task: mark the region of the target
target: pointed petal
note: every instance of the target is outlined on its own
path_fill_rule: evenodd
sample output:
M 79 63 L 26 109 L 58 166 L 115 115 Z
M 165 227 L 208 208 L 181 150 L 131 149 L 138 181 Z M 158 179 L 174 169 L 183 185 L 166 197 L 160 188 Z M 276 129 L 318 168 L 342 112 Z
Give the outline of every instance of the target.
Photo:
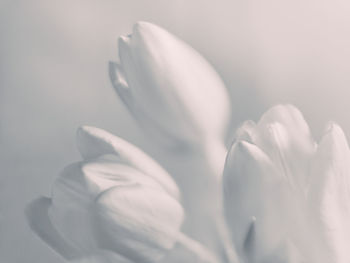
M 182 223 L 183 217 L 183 210 L 179 203 L 173 198 L 161 191 L 134 184 L 134 185 L 115 187 L 104 192 L 96 199 L 96 207 L 95 228 L 100 247 L 113 251 L 133 260 L 136 262 L 154 262 L 162 257 L 169 250 L 174 246 L 176 233 L 179 229 Z
M 119 55 L 126 79 L 133 92 L 134 105 L 137 106 L 137 115 L 147 116 L 151 122 L 145 122 L 143 117 L 137 118 L 141 125 L 146 126 L 154 125 L 161 128 L 165 134 L 169 134 L 171 139 L 176 138 L 181 141 L 187 141 L 196 142 L 204 137 L 213 137 L 222 139 L 228 121 L 230 109 L 228 95 L 223 83 L 218 75 L 205 59 L 192 48 L 185 43 L 162 28 L 147 22 L 138 22 L 133 29 L 133 35 L 126 37 L 121 37 L 119 41 Z
M 117 93 L 124 103 L 129 109 L 133 114 L 134 112 L 134 106 L 133 104 L 134 102 L 132 98 L 132 94 L 127 82 L 125 75 L 122 68 L 118 63 L 114 62 L 110 62 L 109 65 L 109 74 L 111 81 L 111 82 Z
M 329 125 L 328 129 L 321 141 L 313 163 L 312 172 L 313 172 L 310 187 L 309 199 L 310 211 L 312 211 L 312 217 L 316 222 L 312 222 L 317 226 L 316 233 L 320 233 L 320 239 L 323 246 L 322 252 L 325 252 L 323 256 L 326 260 L 322 262 L 332 262 L 343 263 L 350 262 L 350 256 L 348 246 L 350 242 L 350 153 L 347 141 L 343 132 L 339 126 L 333 123 Z
M 89 161 L 73 164 L 67 167 L 56 180 L 52 189 L 52 205 L 49 210 L 49 217 L 56 227 L 64 237 L 74 243 L 78 247 L 86 251 L 90 251 L 96 247 L 93 228 L 91 225 L 91 204 L 100 193 L 108 189 L 116 186 L 129 185 L 135 184 L 150 187 L 161 192 L 164 191 L 163 187 L 156 181 L 142 173 L 138 170 L 126 164 L 121 163 L 114 155 L 104 155 L 96 159 L 90 159 Z
M 262 125 L 266 125 L 270 123 L 278 122 L 284 125 L 287 129 L 291 129 L 299 134 L 300 137 L 305 137 L 312 141 L 309 127 L 304 118 L 301 112 L 294 106 L 290 104 L 286 104 L 284 105 L 277 105 L 269 109 L 261 118 L 259 122 Z
M 230 227 L 232 238 L 240 255 L 243 256 L 248 253 L 246 249 L 262 262 L 270 258 L 287 260 L 291 256 L 287 252 L 287 244 L 290 237 L 288 231 L 288 222 L 293 219 L 294 206 L 290 200 L 289 191 L 285 179 L 278 175 L 274 166 L 269 158 L 256 146 L 244 141 L 239 141 L 234 144 L 229 153 L 226 162 L 224 174 L 224 201 L 226 218 Z
M 297 186 L 304 193 L 306 188 L 308 179 L 307 170 L 310 159 L 315 151 L 316 145 L 312 138 L 309 128 L 300 111 L 292 105 L 277 105 L 266 112 L 261 118 L 257 126 L 254 142 L 256 144 L 267 153 L 274 162 L 279 166 L 282 173 L 289 178 L 290 183 Z
M 72 260 L 83 256 L 77 248 L 70 244 L 57 232 L 55 228 L 52 224 L 48 216 L 48 210 L 51 204 L 51 199 L 45 197 L 41 197 L 31 202 L 27 207 L 25 211 L 27 220 L 30 227 L 44 242 L 56 252 L 67 260 Z
M 77 134 L 77 142 L 78 148 L 83 158 L 87 159 L 97 157 L 106 154 L 115 154 L 122 161 L 137 169 L 155 180 L 167 190 L 169 194 L 178 199 L 180 195 L 178 189 L 175 183 L 168 173 L 150 157 L 138 148 L 124 140 L 109 133 L 108 132 L 98 128 L 87 126 L 83 126 L 78 129 Z

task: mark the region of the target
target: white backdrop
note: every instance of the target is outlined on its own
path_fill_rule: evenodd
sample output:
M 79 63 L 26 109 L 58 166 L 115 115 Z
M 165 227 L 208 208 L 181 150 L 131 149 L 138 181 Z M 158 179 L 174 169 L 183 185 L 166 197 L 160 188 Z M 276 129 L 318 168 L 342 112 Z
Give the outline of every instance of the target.
M 250 0 L 246 1 L 216 0 L 176 0 L 172 1 L 156 0 L 59 0 L 1 0 L 0 5 L 0 149 L 0 262 L 63 262 L 60 258 L 55 254 L 30 231 L 24 219 L 23 210 L 27 202 L 40 195 L 49 195 L 51 182 L 65 165 L 79 159 L 74 140 L 76 128 L 82 124 L 94 125 L 108 130 L 141 146 L 147 143 L 139 128 L 131 118 L 109 83 L 107 66 L 109 60 L 117 59 L 117 36 L 130 32 L 134 21 L 145 20 L 159 24 L 182 38 L 203 54 L 216 68 L 232 94 L 234 126 L 246 118 L 256 119 L 267 107 L 280 102 L 290 102 L 295 104 L 303 111 L 315 135 L 319 136 L 326 121 L 333 119 L 340 123 L 348 136 L 350 132 L 349 103 L 350 88 L 350 53 L 349 2 L 344 0 Z

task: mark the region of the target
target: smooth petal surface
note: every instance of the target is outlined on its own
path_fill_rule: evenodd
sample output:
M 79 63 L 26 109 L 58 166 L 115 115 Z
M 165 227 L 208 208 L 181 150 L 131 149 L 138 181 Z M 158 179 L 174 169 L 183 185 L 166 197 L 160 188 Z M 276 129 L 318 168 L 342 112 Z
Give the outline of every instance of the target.
M 259 216 L 254 215 L 254 211 L 259 209 L 266 221 L 260 227 L 270 232 L 270 236 L 261 235 L 261 240 L 274 257 L 266 256 L 267 262 L 308 262 L 328 263 L 333 262 L 341 263 L 350 262 L 350 258 L 347 247 L 350 242 L 350 151 L 344 133 L 338 125 L 330 124 L 318 147 L 311 136 L 308 126 L 299 110 L 290 105 L 279 105 L 272 108 L 265 113 L 257 124 L 251 121 L 245 122 L 237 132 L 236 137 L 237 142 L 227 157 L 225 172 L 225 182 L 230 182 L 227 178 L 232 180 L 231 186 L 225 185 L 225 193 L 226 213 L 232 229 L 237 228 L 237 233 L 244 237 L 244 232 L 240 227 L 246 228 L 251 215 L 249 230 L 241 250 L 243 255 L 249 255 L 248 262 L 260 262 L 265 256 L 259 257 L 259 252 L 245 252 L 246 247 L 256 248 L 259 233 Z M 273 236 L 281 237 L 278 257 L 274 258 L 275 253 L 268 246 Z M 240 202 L 235 206 L 240 208 L 231 216 L 230 206 L 234 203 L 235 196 Z M 267 162 L 273 169 L 268 172 L 261 167 L 266 167 Z M 244 218 L 244 222 L 237 222 L 237 218 Z M 272 222 L 278 218 L 279 222 L 274 222 L 271 226 L 267 222 Z M 250 142 L 241 143 L 240 140 L 246 140 Z M 272 225 L 276 226 L 278 230 L 273 230 Z M 273 190 L 271 186 L 280 185 Z M 243 240 L 236 240 L 241 245 Z M 232 171 L 228 175 L 226 171 Z M 278 232 L 282 235 L 274 235 Z
M 55 251 L 65 259 L 70 261 L 85 256 L 81 252 L 79 248 L 75 247 L 72 243 L 67 242 L 55 228 L 52 224 L 49 218 L 48 213 L 49 208 L 51 205 L 51 198 L 42 197 L 37 199 L 36 199 L 29 204 L 26 209 L 26 217 L 31 228 L 39 237 Z
M 323 258 L 323 262 L 330 262 L 345 263 L 350 262 L 349 246 L 350 242 L 350 153 L 347 141 L 343 132 L 339 126 L 335 124 L 330 124 L 319 145 L 318 150 L 313 163 L 313 171 L 309 194 L 309 205 L 313 221 L 316 227 L 317 236 L 321 244 L 321 249 Z
M 272 160 L 279 168 L 282 176 L 286 177 L 291 185 L 305 193 L 308 180 L 308 165 L 316 149 L 316 145 L 312 137 L 308 126 L 299 110 L 292 105 L 277 105 L 268 110 L 261 118 L 254 129 L 253 125 L 248 126 L 250 140 L 261 148 Z M 244 130 L 248 131 L 246 127 Z
M 146 154 L 137 147 L 118 137 L 108 132 L 98 128 L 89 126 L 83 126 L 78 129 L 77 134 L 77 146 L 83 158 L 88 159 L 97 157 L 106 154 L 113 154 L 118 157 L 120 161 L 134 167 L 146 175 L 152 178 L 160 184 L 169 194 L 178 199 L 180 198 L 180 194 L 176 184 L 172 178 L 162 167 Z
M 294 205 L 291 201 L 290 194 L 285 178 L 281 177 L 268 156 L 256 146 L 245 141 L 239 141 L 234 144 L 229 153 L 226 162 L 224 173 L 224 201 L 226 218 L 230 228 L 232 238 L 242 259 L 248 262 L 294 262 L 294 258 L 297 254 L 292 245 L 289 233 L 288 224 L 293 218 Z
M 138 22 L 134 27 L 132 35 L 119 38 L 119 54 L 121 62 L 121 68 L 114 63 L 110 64 L 110 72 L 112 83 L 124 102 L 137 118 L 141 125 L 153 133 L 156 130 L 160 131 L 171 140 L 196 142 L 209 138 L 222 139 L 228 122 L 230 106 L 228 94 L 219 76 L 206 60 L 190 46 L 160 27 L 146 22 Z
M 52 203 L 49 209 L 49 218 L 55 227 L 66 240 L 69 243 L 71 243 L 85 254 L 90 254 L 96 247 L 94 235 L 92 231 L 91 220 L 91 213 L 90 209 L 91 203 L 99 192 L 98 187 L 91 181 L 89 177 L 85 175 L 84 167 L 84 163 L 76 163 L 66 167 L 54 183 L 52 189 Z
M 73 245 L 81 254 L 94 256 L 101 249 L 110 249 L 115 253 L 120 253 L 129 259 L 138 258 L 137 262 L 148 262 L 150 253 L 159 257 L 177 241 L 173 233 L 169 237 L 163 229 L 168 228 L 175 233 L 178 232 L 183 219 L 183 212 L 180 203 L 165 190 L 162 184 L 158 181 L 126 163 L 121 161 L 120 157 L 115 155 L 103 155 L 97 158 L 88 160 L 68 166 L 54 183 L 52 191 L 52 201 L 49 211 L 50 221 L 67 243 Z M 130 252 L 136 242 L 129 244 L 129 240 L 149 239 L 158 239 L 154 235 L 158 226 L 162 232 L 162 243 L 167 237 L 167 244 L 155 253 L 153 243 L 145 243 L 139 253 L 135 254 L 138 250 Z M 108 245 L 104 240 L 111 229 L 107 228 L 106 219 L 110 225 L 122 225 L 126 222 L 130 228 L 127 236 L 117 235 L 110 238 Z M 102 221 L 100 209 L 95 209 L 95 200 L 102 200 L 104 211 L 110 211 L 117 207 L 118 216 L 106 217 L 104 212 Z M 115 190 L 111 198 L 115 201 L 107 203 L 108 199 L 106 194 L 113 189 Z M 169 217 L 161 221 L 164 210 L 169 213 Z M 155 229 L 149 232 L 151 226 Z M 97 208 L 101 202 L 97 201 Z M 157 198 L 161 199 L 157 204 Z M 162 203 L 162 207 L 156 205 Z M 107 197 L 102 199 L 102 195 Z
M 122 100 L 134 116 L 136 116 L 136 112 L 134 111 L 135 107 L 135 105 L 133 105 L 133 100 L 131 92 L 131 90 L 128 85 L 122 66 L 118 63 L 114 62 L 110 62 L 109 65 L 109 74 L 111 82 L 113 86 Z
M 137 262 L 155 262 L 164 256 L 165 252 L 172 248 L 176 241 L 176 234 L 183 220 L 183 212 L 182 208 L 178 202 L 170 196 L 156 189 L 144 187 L 135 184 L 126 186 L 118 186 L 104 192 L 97 198 L 95 210 L 96 214 L 95 221 L 95 227 L 99 244 L 100 247 L 114 251 Z

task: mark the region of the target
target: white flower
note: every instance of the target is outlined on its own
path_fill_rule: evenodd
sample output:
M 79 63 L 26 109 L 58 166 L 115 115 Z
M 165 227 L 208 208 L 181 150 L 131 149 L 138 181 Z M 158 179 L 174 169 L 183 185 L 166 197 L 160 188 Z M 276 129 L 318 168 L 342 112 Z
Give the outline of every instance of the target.
M 179 229 L 182 219 L 177 197 L 177 187 L 167 173 L 157 164 L 138 149 L 122 140 L 95 128 L 82 129 L 78 133 L 78 147 L 85 161 L 68 167 L 54 185 L 52 200 L 40 199 L 32 204 L 27 214 L 33 229 L 55 249 L 69 259 L 87 258 L 87 252 L 93 252 L 89 257 L 94 259 L 104 251 L 103 257 L 110 258 L 112 254 L 105 255 L 105 250 L 114 252 L 137 262 L 156 262 L 176 243 L 181 252 L 168 261 L 179 261 L 179 254 L 186 255 L 189 261 L 216 262 L 216 257 L 230 257 L 230 249 L 220 244 L 228 242 L 222 215 L 221 203 L 221 176 L 226 150 L 223 141 L 229 119 L 229 100 L 227 92 L 219 76 L 204 58 L 186 44 L 160 27 L 141 21 L 135 25 L 133 35 L 128 37 L 121 37 L 119 43 L 120 64 L 110 62 L 110 75 L 114 86 L 122 99 L 143 127 L 156 142 L 155 147 L 164 149 L 163 156 L 168 162 L 172 176 L 180 186 L 187 217 L 183 227 L 184 234 Z M 47 224 L 58 231 L 60 235 L 80 249 L 81 255 L 68 257 L 61 247 L 65 247 L 67 242 L 57 242 L 57 237 L 49 238 L 43 233 L 53 231 L 38 227 L 34 224 L 36 217 L 31 211 L 38 210 L 45 215 L 48 206 L 49 219 Z M 137 222 L 136 217 L 154 217 L 151 225 L 143 226 L 134 233 L 130 229 L 120 236 L 120 228 L 125 228 L 123 224 L 129 214 L 136 216 L 130 222 Z M 104 174 L 116 174 L 121 181 L 120 173 L 124 174 L 126 170 L 130 171 L 122 179 L 123 183 L 133 180 L 138 182 L 139 188 L 127 187 L 115 189 L 116 180 L 105 185 Z M 74 185 L 74 190 L 68 191 L 75 198 L 87 191 L 90 202 L 79 200 L 75 203 L 71 201 L 72 197 L 65 194 L 67 186 Z M 148 196 L 153 198 L 159 190 L 158 198 L 165 202 L 156 202 L 151 206 L 138 196 Z M 75 228 L 68 223 L 74 219 L 78 220 L 82 217 L 91 218 L 79 228 Z M 118 204 L 126 198 L 131 205 L 128 209 Z M 119 156 L 117 160 L 106 160 L 110 154 Z M 143 172 L 147 177 L 135 176 Z M 172 215 L 174 220 L 164 219 Z M 175 146 L 179 152 L 168 146 Z M 196 241 L 203 241 L 204 246 Z M 147 233 L 141 232 L 145 228 Z
M 151 151 L 158 153 L 157 160 L 166 167 L 177 183 L 182 193 L 185 209 L 187 215 L 184 227 L 184 231 L 210 247 L 216 247 L 218 242 L 222 242 L 222 235 L 217 235 L 217 228 L 224 228 L 220 226 L 212 227 L 213 221 L 220 225 L 218 215 L 222 214 L 221 189 L 221 177 L 225 158 L 227 151 L 224 142 L 230 115 L 230 103 L 228 93 L 222 81 L 216 72 L 206 60 L 194 49 L 164 29 L 156 25 L 146 22 L 139 22 L 134 26 L 132 35 L 126 36 L 121 36 L 119 40 L 119 51 L 120 63 L 110 63 L 110 75 L 112 83 L 118 94 L 143 129 L 153 142 Z
M 227 221 L 230 227 L 231 235 L 240 256 L 246 262 L 332 262 L 343 263 L 350 262 L 350 255 L 347 248 L 350 241 L 350 154 L 347 142 L 341 128 L 334 123 L 329 126 L 317 146 L 310 134 L 308 126 L 299 111 L 291 105 L 280 105 L 274 107 L 265 113 L 257 124 L 250 121 L 243 124 L 237 133 L 237 140 L 233 145 L 228 155 L 224 173 L 225 209 Z
M 160 142 L 162 146 L 169 145 L 178 147 L 183 143 L 191 143 L 187 146 L 201 146 L 213 140 L 222 140 L 226 131 L 230 110 L 229 99 L 226 88 L 217 73 L 201 55 L 188 45 L 170 33 L 156 25 L 146 22 L 139 22 L 134 26 L 132 35 L 119 37 L 119 51 L 120 63 L 110 62 L 110 74 L 112 82 L 117 92 L 128 108 L 145 130 L 151 134 L 152 138 Z
M 132 36 L 121 37 L 119 46 L 121 63 L 110 63 L 111 79 L 119 95 L 137 119 L 162 149 L 159 159 L 166 164 L 171 176 L 146 154 L 133 145 L 98 128 L 84 127 L 78 130 L 77 145 L 84 160 L 67 167 L 54 183 L 51 198 L 42 197 L 31 203 L 26 211 L 31 228 L 67 261 L 108 263 L 117 262 L 152 263 L 159 262 L 244 263 L 350 263 L 350 255 L 346 249 L 350 241 L 350 151 L 344 135 L 339 126 L 330 124 L 318 145 L 312 137 L 308 126 L 299 110 L 290 105 L 280 105 L 272 108 L 263 115 L 258 123 L 247 121 L 237 130 L 236 139 L 227 155 L 223 137 L 227 125 L 229 106 L 226 90 L 217 74 L 197 52 L 166 31 L 152 24 L 141 22 L 135 25 Z M 168 144 L 179 146 L 182 151 L 174 151 Z
M 28 211 L 28 217 L 32 227 L 45 241 L 68 260 L 90 257 L 102 254 L 101 258 L 114 258 L 122 256 L 135 262 L 154 262 L 158 260 L 169 250 L 173 247 L 183 219 L 183 211 L 178 199 L 179 195 L 177 187 L 169 175 L 156 163 L 143 152 L 127 142 L 100 129 L 89 127 L 80 128 L 77 135 L 78 147 L 85 160 L 68 166 L 56 180 L 53 186 L 51 199 L 45 198 L 39 199 L 32 204 Z

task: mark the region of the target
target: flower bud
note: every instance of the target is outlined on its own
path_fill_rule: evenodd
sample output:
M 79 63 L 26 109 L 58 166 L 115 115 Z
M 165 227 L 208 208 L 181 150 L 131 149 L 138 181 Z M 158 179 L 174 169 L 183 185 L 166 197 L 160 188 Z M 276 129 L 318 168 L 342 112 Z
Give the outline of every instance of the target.
M 156 25 L 145 22 L 139 22 L 134 26 L 132 35 L 119 37 L 119 49 L 120 63 L 110 63 L 110 75 L 112 83 L 120 97 L 143 128 L 151 134 L 154 139 L 160 140 L 162 144 L 177 146 L 181 143 L 188 143 L 197 144 L 207 140 L 222 140 L 227 127 L 230 108 L 228 95 L 222 80 L 208 62 L 196 51 L 178 38 Z
M 144 153 L 125 141 L 97 128 L 89 127 L 82 127 L 78 133 L 78 145 L 84 156 L 89 157 L 85 160 L 68 166 L 56 180 L 53 185 L 51 200 L 43 207 L 37 206 L 37 211 L 44 211 L 39 219 L 47 222 L 44 229 L 37 225 L 34 229 L 45 241 L 65 257 L 69 259 L 79 260 L 90 257 L 94 258 L 103 251 L 108 251 L 110 255 L 103 254 L 103 257 L 110 258 L 114 254 L 135 262 L 156 262 L 169 250 L 173 247 L 176 241 L 176 234 L 179 230 L 183 220 L 183 210 L 178 200 L 178 191 L 174 182 L 166 172 Z M 30 222 L 37 220 L 35 213 L 28 213 Z M 72 248 L 61 250 L 60 246 Z M 50 237 L 45 237 L 45 233 L 51 233 Z M 70 254 L 64 254 L 67 250 Z M 59 247 L 54 246 L 59 243 Z

